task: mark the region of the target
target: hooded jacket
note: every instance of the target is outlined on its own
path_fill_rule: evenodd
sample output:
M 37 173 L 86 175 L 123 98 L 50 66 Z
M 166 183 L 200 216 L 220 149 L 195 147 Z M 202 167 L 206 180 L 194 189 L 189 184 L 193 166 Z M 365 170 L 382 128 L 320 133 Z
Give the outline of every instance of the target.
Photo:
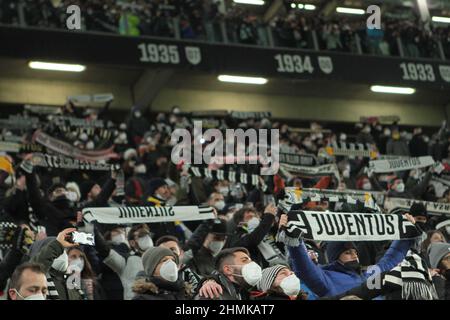
M 356 272 L 348 269 L 338 262 L 334 261 L 327 265 L 323 266 L 319 266 L 314 264 L 309 257 L 303 241 L 298 247 L 287 246 L 292 260 L 293 270 L 297 276 L 303 282 L 315 293 L 320 297 L 327 296 L 334 296 L 358 286 L 371 275 L 366 272 L 359 274 Z M 403 240 L 401 241 L 394 241 L 381 260 L 375 265 L 380 269 L 380 273 L 390 270 L 402 261 L 413 242 L 410 240 Z

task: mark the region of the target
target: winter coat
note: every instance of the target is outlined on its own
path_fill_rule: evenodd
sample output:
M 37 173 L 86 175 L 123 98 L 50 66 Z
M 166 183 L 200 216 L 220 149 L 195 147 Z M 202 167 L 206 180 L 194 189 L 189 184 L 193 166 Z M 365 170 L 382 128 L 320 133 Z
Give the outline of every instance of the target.
M 3 203 L 4 209 L 8 217 L 10 217 L 12 221 L 16 224 L 20 224 L 24 223 L 29 224 L 29 216 L 28 205 L 27 194 L 26 190 L 15 189 L 7 193 Z
M 35 242 L 32 247 L 30 253 L 32 255 L 31 262 L 39 263 L 43 265 L 45 270 L 47 274 L 47 279 L 49 275 L 53 281 L 55 288 L 58 293 L 60 300 L 83 300 L 84 298 L 80 292 L 81 290 L 67 288 L 67 275 L 64 273 L 56 270 L 52 268 L 52 264 L 54 260 L 61 255 L 64 251 L 64 247 L 56 240 L 47 240 L 48 238 L 40 242 Z
M 0 291 L 2 290 L 1 289 L 5 288 L 7 281 L 11 276 L 13 273 L 15 269 L 21 262 L 22 256 L 23 258 L 23 253 L 19 250 L 18 250 L 14 248 L 7 252 L 3 259 L 0 263 Z
M 221 286 L 223 291 L 222 295 L 218 298 L 214 298 L 214 300 L 249 300 L 250 296 L 249 291 L 232 282 L 223 274 L 216 271 L 210 276 L 205 277 L 199 285 L 199 288 L 201 288 L 204 282 L 211 279 L 216 281 Z M 195 300 L 211 300 L 207 297 L 200 297 L 198 294 L 195 298 Z
M 27 192 L 29 201 L 34 213 L 39 220 L 39 223 L 45 227 L 48 236 L 55 236 L 62 230 L 69 227 L 72 227 L 70 221 L 76 221 L 76 212 L 75 207 L 69 207 L 59 208 L 47 199 L 41 196 L 41 193 L 38 187 L 35 174 L 28 174 L 27 172 L 26 176 Z
M 113 249 L 111 249 L 108 256 L 103 260 L 104 264 L 110 268 L 119 276 L 122 283 L 124 295 L 124 300 L 131 300 L 134 295 L 132 289 L 137 273 L 144 270 L 143 266 L 142 259 L 139 255 L 131 255 L 127 258 L 124 257 L 117 252 Z
M 370 276 L 365 272 L 359 274 L 353 270 L 349 270 L 339 263 L 335 261 L 325 266 L 319 266 L 314 264 L 309 257 L 303 241 L 298 247 L 287 246 L 293 263 L 293 270 L 298 277 L 315 293 L 319 296 L 333 296 L 339 294 L 359 285 Z M 403 260 L 412 243 L 410 240 L 403 240 L 401 241 L 394 241 L 381 260 L 376 265 L 382 272 L 390 270 Z
M 433 282 L 435 286 L 439 299 L 440 300 L 450 300 L 450 279 L 446 279 L 440 275 L 437 275 L 433 276 Z
M 132 289 L 135 294 L 132 300 L 186 300 L 190 298 L 190 292 L 191 292 L 189 284 L 185 282 L 181 279 L 179 279 L 174 283 L 161 279 L 153 277 L 147 280 L 144 278 L 137 279 L 133 285 Z

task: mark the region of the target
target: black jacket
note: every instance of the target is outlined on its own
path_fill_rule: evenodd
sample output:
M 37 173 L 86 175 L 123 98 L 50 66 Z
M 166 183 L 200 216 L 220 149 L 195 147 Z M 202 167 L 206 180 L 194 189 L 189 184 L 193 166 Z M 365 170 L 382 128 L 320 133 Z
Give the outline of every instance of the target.
M 76 220 L 76 211 L 75 207 L 58 208 L 46 198 L 43 197 L 37 185 L 36 177 L 34 173 L 30 174 L 26 173 L 27 194 L 31 206 L 41 225 L 45 226 L 47 235 L 50 236 L 56 236 L 62 230 L 71 226 L 70 221 Z
M 265 213 L 262 217 L 259 225 L 249 234 L 246 229 L 238 226 L 231 233 L 233 234 L 227 239 L 226 248 L 240 247 L 244 247 L 248 249 L 250 253 L 252 260 L 254 261 L 262 267 L 266 267 L 266 263 L 257 246 L 264 238 L 270 231 L 273 224 L 275 220 L 275 216 L 271 214 Z
M 223 294 L 218 298 L 214 298 L 214 300 L 250 300 L 250 295 L 249 290 L 242 287 L 230 281 L 226 276 L 216 271 L 207 277 L 205 277 L 199 285 L 198 288 L 201 288 L 204 282 L 208 280 L 214 280 L 221 286 L 223 290 Z M 200 297 L 198 293 L 194 300 L 210 300 L 210 298 L 204 297 Z
M 190 298 L 188 292 L 190 291 L 188 287 L 189 285 L 181 279 L 179 279 L 174 283 L 169 282 L 162 279 L 152 277 L 147 280 L 142 278 L 137 280 L 136 281 L 133 286 L 133 290 L 136 294 L 133 300 L 185 300 Z
M 188 265 L 195 273 L 201 276 L 205 276 L 209 275 L 215 270 L 214 257 L 208 249 L 202 246 L 197 252 L 195 252 L 193 259 L 191 259 Z

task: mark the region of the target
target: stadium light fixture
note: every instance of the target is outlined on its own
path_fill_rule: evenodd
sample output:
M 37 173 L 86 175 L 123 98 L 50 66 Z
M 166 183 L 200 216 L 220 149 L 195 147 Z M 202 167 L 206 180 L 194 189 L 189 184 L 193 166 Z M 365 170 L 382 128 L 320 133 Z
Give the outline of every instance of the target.
M 227 75 L 218 75 L 218 80 L 222 82 L 227 82 L 245 84 L 249 84 L 262 85 L 267 83 L 268 81 L 266 78 L 256 77 L 239 76 Z
M 241 4 L 258 5 L 263 5 L 266 3 L 262 0 L 232 0 L 236 3 Z
M 305 10 L 315 10 L 316 8 L 316 6 L 311 4 L 305 4 L 304 7 Z
M 450 17 L 433 16 L 432 19 L 433 22 L 448 23 L 450 23 Z
M 375 85 L 371 86 L 371 92 L 382 93 L 400 94 L 411 95 L 409 94 L 414 94 L 416 90 L 414 88 L 404 87 L 383 86 L 382 86 L 380 85 Z
M 85 70 L 86 68 L 85 66 L 77 64 L 68 64 L 56 63 L 37 61 L 33 61 L 29 62 L 29 64 L 30 69 L 47 70 L 55 71 L 74 72 L 81 72 Z
M 352 8 L 342 7 L 337 7 L 336 10 L 336 12 L 340 13 L 351 14 L 363 15 L 365 14 L 365 10 L 361 9 Z

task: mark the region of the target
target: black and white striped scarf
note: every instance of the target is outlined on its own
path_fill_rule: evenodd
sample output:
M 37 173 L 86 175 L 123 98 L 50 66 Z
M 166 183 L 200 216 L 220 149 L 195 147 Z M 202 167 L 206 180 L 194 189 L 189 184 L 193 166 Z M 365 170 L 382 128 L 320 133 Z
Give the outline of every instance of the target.
M 47 281 L 47 285 L 48 289 L 47 294 L 47 300 L 61 300 L 61 299 L 57 290 L 54 282 L 53 279 L 49 273 L 46 274 Z M 71 284 L 74 286 L 75 290 L 77 290 L 81 298 L 81 300 L 86 300 L 87 298 L 83 290 L 74 283 Z M 68 275 L 64 275 L 64 279 L 66 282 L 67 276 Z
M 439 299 L 426 263 L 418 254 L 410 250 L 403 261 L 401 263 L 386 274 L 383 280 L 383 286 L 393 289 L 402 289 L 402 300 L 437 300 Z

